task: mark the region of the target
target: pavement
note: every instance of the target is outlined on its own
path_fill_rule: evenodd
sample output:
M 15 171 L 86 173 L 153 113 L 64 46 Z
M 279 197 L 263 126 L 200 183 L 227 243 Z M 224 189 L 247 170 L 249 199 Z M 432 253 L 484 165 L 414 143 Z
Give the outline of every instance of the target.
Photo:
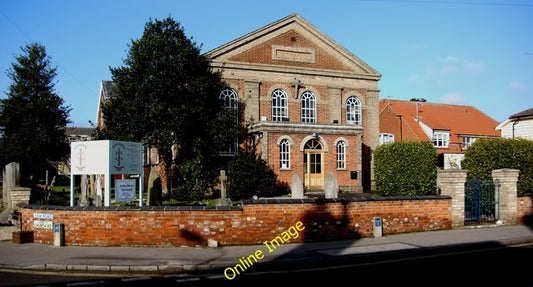
M 188 274 L 200 272 L 222 275 L 224 269 L 243 262 L 238 260 L 253 254 L 258 254 L 258 262 L 253 262 L 249 268 L 261 270 L 283 269 L 289 266 L 297 266 L 301 268 L 315 264 L 340 264 L 350 262 L 357 258 L 365 260 L 386 254 L 404 254 L 408 256 L 417 252 L 445 248 L 467 248 L 474 246 L 498 247 L 533 243 L 533 227 L 522 225 L 487 225 L 481 226 L 457 228 L 449 230 L 433 231 L 388 235 L 378 238 L 362 238 L 353 240 L 284 244 L 269 252 L 265 245 L 214 247 L 103 247 L 69 246 L 58 247 L 36 243 L 16 244 L 9 241 L 0 241 L 0 269 L 5 270 L 43 271 L 96 273 L 147 274 L 175 274 L 184 273 Z

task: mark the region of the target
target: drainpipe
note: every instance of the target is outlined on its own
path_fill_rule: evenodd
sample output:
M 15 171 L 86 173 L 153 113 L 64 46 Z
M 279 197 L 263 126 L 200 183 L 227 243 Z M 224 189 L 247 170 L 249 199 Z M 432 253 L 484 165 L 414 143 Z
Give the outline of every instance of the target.
M 515 138 L 515 125 L 517 125 L 519 121 L 520 118 L 518 117 L 517 116 L 516 121 L 513 122 L 512 129 L 512 138 Z

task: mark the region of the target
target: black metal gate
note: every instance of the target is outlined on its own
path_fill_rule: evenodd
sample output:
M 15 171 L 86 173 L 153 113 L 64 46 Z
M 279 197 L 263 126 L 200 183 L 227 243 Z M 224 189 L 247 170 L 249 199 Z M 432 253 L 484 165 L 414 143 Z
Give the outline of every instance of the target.
M 464 211 L 465 215 L 465 223 L 493 222 L 499 219 L 499 185 L 491 181 L 482 181 L 476 178 L 468 180 L 465 184 L 465 207 Z

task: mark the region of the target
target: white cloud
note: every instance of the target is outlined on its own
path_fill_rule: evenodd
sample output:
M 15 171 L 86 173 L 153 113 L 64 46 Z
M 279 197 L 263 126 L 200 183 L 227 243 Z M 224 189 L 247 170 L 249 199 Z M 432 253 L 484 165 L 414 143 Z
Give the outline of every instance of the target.
M 408 84 L 420 83 L 427 84 L 431 86 L 444 87 L 449 87 L 455 83 L 459 79 L 465 79 L 465 77 L 482 73 L 486 71 L 486 66 L 482 63 L 451 55 L 439 58 L 426 65 L 425 71 L 419 72 L 412 75 L 407 79 Z
M 511 90 L 523 93 L 526 93 L 530 91 L 529 87 L 522 83 L 523 82 L 517 81 L 512 81 L 509 85 L 509 87 Z
M 464 94 L 460 93 L 448 93 L 450 94 L 445 94 L 442 98 L 442 102 L 448 104 L 460 104 L 464 102 L 465 98 Z

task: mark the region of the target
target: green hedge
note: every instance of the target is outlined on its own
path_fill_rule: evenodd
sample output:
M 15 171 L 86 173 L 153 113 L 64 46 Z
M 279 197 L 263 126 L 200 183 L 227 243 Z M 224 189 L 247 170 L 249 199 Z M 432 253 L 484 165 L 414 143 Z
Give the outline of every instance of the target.
M 499 138 L 497 139 L 479 139 L 466 150 L 465 157 L 462 163 L 463 168 L 467 170 L 469 178 L 478 178 L 482 180 L 492 180 L 492 169 L 508 168 L 520 170 L 518 186 L 518 193 L 521 194 L 533 192 L 533 141 L 524 139 L 517 139 Z
M 437 172 L 437 168 L 436 164 L 437 156 L 436 150 L 430 142 L 406 142 L 403 141 L 390 144 L 381 145 L 376 150 L 374 155 L 376 187 L 379 194 L 388 196 L 399 195 L 428 195 L 437 193 L 436 184 Z

